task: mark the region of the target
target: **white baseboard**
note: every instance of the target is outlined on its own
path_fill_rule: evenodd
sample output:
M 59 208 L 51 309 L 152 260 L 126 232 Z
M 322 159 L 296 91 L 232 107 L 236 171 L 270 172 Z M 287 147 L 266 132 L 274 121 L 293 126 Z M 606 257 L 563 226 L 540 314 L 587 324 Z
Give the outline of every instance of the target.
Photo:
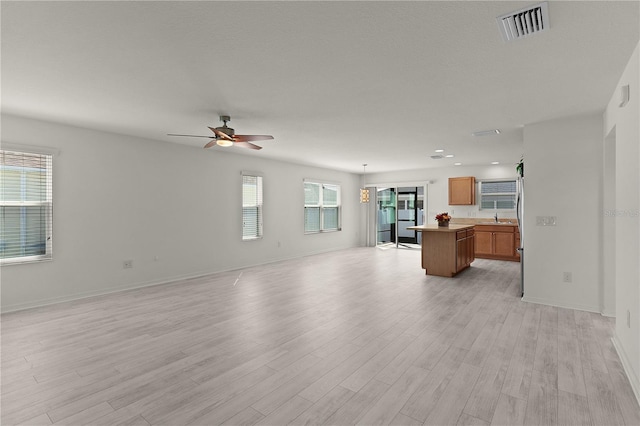
M 600 308 L 596 306 L 586 305 L 582 305 L 573 303 L 559 302 L 555 300 L 549 299 L 539 298 L 533 297 L 529 297 L 525 295 L 521 300 L 525 302 L 533 303 L 562 308 L 578 310 L 597 313 L 601 313 Z
M 614 335 L 611 339 L 614 346 L 623 366 L 623 368 L 628 378 L 633 391 L 637 401 L 640 405 L 640 382 L 637 373 L 633 369 L 630 362 L 628 357 L 621 344 L 615 332 Z
M 126 291 L 134 290 L 152 286 L 168 284 L 180 281 L 193 279 L 214 274 L 228 272 L 236 270 L 270 264 L 283 261 L 290 260 L 357 247 L 342 247 L 315 251 L 293 256 L 283 256 L 283 257 L 253 264 L 224 269 L 194 272 L 194 273 L 168 277 L 153 280 L 127 284 L 122 286 L 99 289 L 94 291 L 82 292 L 50 298 L 34 300 L 22 303 L 2 306 L 1 311 L 2 314 L 52 305 L 111 294 Z

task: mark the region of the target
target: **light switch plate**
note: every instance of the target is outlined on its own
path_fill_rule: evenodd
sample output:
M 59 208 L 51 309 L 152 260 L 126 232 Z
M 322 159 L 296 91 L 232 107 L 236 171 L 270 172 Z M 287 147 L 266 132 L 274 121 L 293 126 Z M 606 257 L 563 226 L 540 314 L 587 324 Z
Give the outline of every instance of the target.
M 539 226 L 556 226 L 556 217 L 554 216 L 536 216 L 536 225 Z

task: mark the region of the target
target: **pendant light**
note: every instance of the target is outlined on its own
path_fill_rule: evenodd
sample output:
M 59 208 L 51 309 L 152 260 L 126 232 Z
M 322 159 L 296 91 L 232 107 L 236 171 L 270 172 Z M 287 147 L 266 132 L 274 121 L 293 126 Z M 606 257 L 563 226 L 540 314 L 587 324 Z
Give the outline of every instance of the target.
M 363 186 L 360 190 L 360 203 L 369 203 L 370 199 L 369 189 L 367 188 L 366 187 L 366 168 L 367 164 L 363 164 Z

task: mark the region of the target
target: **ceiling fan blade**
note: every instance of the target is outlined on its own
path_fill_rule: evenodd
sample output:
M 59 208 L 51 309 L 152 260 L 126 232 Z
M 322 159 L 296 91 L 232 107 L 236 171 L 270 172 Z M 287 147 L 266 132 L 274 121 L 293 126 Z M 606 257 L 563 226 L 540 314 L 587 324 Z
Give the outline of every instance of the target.
M 208 136 L 194 135 L 176 134 L 166 134 L 169 136 L 176 136 L 189 137 L 193 137 L 210 138 L 215 138 L 215 136 Z
M 256 141 L 265 140 L 269 140 L 274 139 L 274 137 L 270 135 L 234 135 L 233 137 L 234 141 L 241 142 Z
M 204 146 L 205 150 L 207 148 L 209 148 L 217 144 L 217 140 L 215 138 L 213 139 Z
M 263 148 L 259 146 L 251 143 L 250 142 L 240 141 L 235 141 L 234 144 L 236 146 L 257 150 L 259 150 Z
M 231 137 L 225 133 L 218 130 L 216 128 L 208 127 L 218 138 L 224 139 L 228 140 L 233 141 L 232 137 Z

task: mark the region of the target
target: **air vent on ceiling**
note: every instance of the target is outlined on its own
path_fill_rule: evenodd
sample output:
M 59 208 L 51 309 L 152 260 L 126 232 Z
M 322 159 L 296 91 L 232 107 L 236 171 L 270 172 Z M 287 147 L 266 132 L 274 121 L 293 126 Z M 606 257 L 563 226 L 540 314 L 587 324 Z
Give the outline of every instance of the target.
M 429 158 L 436 159 L 440 159 L 444 158 L 444 156 L 439 154 L 435 154 L 437 155 L 433 155 Z
M 476 137 L 487 136 L 500 134 L 500 130 L 498 129 L 491 129 L 489 130 L 485 130 L 473 132 L 472 135 Z
M 549 27 L 548 6 L 547 1 L 539 4 L 522 9 L 496 18 L 498 23 L 499 28 L 503 38 L 507 42 L 532 35 L 548 29 Z

